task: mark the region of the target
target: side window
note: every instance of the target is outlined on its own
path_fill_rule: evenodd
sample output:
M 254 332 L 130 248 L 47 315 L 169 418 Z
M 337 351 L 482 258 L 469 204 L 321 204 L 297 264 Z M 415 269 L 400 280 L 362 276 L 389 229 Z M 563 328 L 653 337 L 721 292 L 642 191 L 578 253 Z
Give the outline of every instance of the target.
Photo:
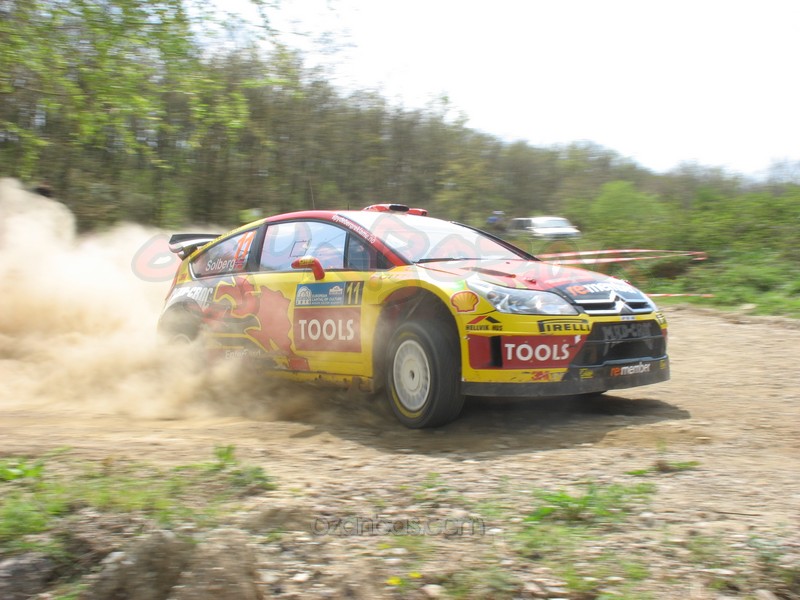
M 362 240 L 351 234 L 348 239 L 346 258 L 346 268 L 358 271 L 364 271 L 374 269 L 376 264 L 376 254 L 375 250 Z
M 308 254 L 317 258 L 325 269 L 340 269 L 344 268 L 344 256 L 345 242 L 347 235 L 344 230 L 336 226 L 325 223 L 313 222 L 312 224 L 312 239 Z
M 306 222 L 289 222 L 269 225 L 266 232 L 260 263 L 260 269 L 268 271 L 283 271 L 291 269 L 291 264 L 295 259 L 306 255 L 310 241 L 310 231 Z
M 297 221 L 269 225 L 267 229 L 260 262 L 261 269 L 269 271 L 283 271 L 291 269 L 291 263 L 298 258 L 308 255 L 318 258 L 325 269 L 342 269 L 344 265 L 344 251 L 346 232 L 337 226 L 317 221 Z
M 211 247 L 196 258 L 192 263 L 192 268 L 195 275 L 201 277 L 223 275 L 242 272 L 246 267 L 256 230 L 252 230 L 228 238 Z

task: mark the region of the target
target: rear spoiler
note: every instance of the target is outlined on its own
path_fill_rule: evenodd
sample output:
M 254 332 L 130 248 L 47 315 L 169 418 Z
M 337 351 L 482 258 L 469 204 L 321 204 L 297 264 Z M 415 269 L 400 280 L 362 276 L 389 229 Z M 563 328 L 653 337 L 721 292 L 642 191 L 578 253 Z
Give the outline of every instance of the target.
M 169 240 L 169 247 L 170 251 L 176 254 L 181 258 L 185 258 L 194 252 L 198 248 L 219 237 L 221 234 L 205 233 L 184 233 L 182 234 L 173 234 Z

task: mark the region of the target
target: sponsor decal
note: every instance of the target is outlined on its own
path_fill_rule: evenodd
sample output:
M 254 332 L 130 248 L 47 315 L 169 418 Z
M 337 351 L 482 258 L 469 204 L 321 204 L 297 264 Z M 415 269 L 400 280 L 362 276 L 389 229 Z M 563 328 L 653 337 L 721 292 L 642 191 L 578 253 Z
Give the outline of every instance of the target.
M 502 323 L 493 317 L 484 315 L 477 317 L 469 322 L 466 326 L 466 331 L 502 331 L 503 327 Z
M 649 373 L 651 367 L 651 363 L 641 363 L 634 365 L 629 365 L 618 367 L 612 367 L 610 370 L 610 376 L 615 377 Z
M 206 263 L 205 268 L 205 273 L 218 273 L 241 271 L 247 261 L 252 243 L 256 232 L 254 230 L 245 233 L 238 239 L 236 248 L 232 258 L 221 257 L 214 259 L 209 258 Z M 225 241 L 218 248 L 225 246 L 229 242 Z
M 251 351 L 245 348 L 244 349 L 228 350 L 225 351 L 225 359 L 236 359 L 259 358 L 263 355 L 261 350 Z
M 563 372 L 559 372 L 546 370 L 534 370 L 531 375 L 531 380 L 535 382 L 559 382 L 563 380 L 564 374 Z
M 375 235 L 363 227 L 339 215 L 334 215 L 331 220 L 341 224 L 365 238 L 371 245 L 378 239 Z
M 356 305 L 361 304 L 364 282 L 360 281 L 353 282 L 342 282 L 306 284 L 298 286 L 295 299 L 295 306 L 301 307 L 316 306 L 333 306 Z
M 582 379 L 590 379 L 594 378 L 594 372 L 592 369 L 582 368 L 579 371 L 579 377 Z
M 471 291 L 462 291 L 451 296 L 450 301 L 458 313 L 469 312 L 473 312 L 479 300 L 478 295 Z
M 233 271 L 237 265 L 237 261 L 234 259 L 227 259 L 219 258 L 217 259 L 209 259 L 206 264 L 205 268 L 205 272 L 222 272 Z
M 587 320 L 579 319 L 552 319 L 538 322 L 538 330 L 540 333 L 555 334 L 561 333 L 570 335 L 586 333 L 587 334 L 591 332 L 591 325 Z
M 295 347 L 300 350 L 353 352 L 361 352 L 360 317 L 360 308 L 306 308 L 295 311 L 294 316 Z
M 644 338 L 649 336 L 651 332 L 650 324 L 649 320 L 644 322 L 636 322 L 617 324 L 607 324 L 602 327 L 603 337 L 603 341 L 618 341 L 632 339 Z
M 290 302 L 280 291 L 270 289 L 265 286 L 253 283 L 249 277 L 239 276 L 229 280 L 218 283 L 214 292 L 214 306 L 207 312 L 211 320 L 220 320 L 224 319 L 240 323 L 236 327 L 248 338 L 266 352 L 265 356 L 281 356 L 286 358 L 290 368 L 297 370 L 309 370 L 307 360 L 297 356 L 293 350 L 290 334 L 291 326 L 288 317 Z
M 189 287 L 184 287 L 175 289 L 170 299 L 170 303 L 171 303 L 180 298 L 186 297 L 186 298 L 194 300 L 202 309 L 206 309 L 209 306 L 213 292 L 213 288 L 200 286 L 193 286 Z
M 582 345 L 584 337 L 577 335 L 570 339 L 563 336 L 544 336 L 538 337 L 516 336 L 502 337 L 501 350 L 504 368 L 561 367 L 568 366 Z

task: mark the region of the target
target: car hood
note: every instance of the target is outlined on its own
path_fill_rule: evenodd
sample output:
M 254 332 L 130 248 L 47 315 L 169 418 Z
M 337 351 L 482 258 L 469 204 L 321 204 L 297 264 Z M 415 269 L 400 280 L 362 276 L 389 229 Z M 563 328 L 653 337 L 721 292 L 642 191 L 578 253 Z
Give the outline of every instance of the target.
M 646 300 L 646 295 L 625 281 L 599 273 L 583 269 L 536 261 L 484 260 L 457 260 L 419 264 L 418 267 L 427 271 L 432 279 L 440 278 L 448 281 L 476 278 L 492 284 L 506 287 L 548 291 L 556 291 L 573 300 L 581 300 L 606 299 L 615 294 L 626 300 Z

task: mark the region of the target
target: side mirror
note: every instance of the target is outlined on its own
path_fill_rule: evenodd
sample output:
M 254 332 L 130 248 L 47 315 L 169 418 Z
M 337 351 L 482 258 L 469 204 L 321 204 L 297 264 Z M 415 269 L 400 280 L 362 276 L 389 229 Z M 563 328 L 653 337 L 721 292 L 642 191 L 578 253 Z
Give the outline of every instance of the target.
M 318 259 L 312 256 L 308 255 L 299 258 L 295 260 L 290 264 L 293 269 L 305 269 L 310 268 L 314 276 L 315 280 L 323 279 L 325 275 L 325 271 Z

